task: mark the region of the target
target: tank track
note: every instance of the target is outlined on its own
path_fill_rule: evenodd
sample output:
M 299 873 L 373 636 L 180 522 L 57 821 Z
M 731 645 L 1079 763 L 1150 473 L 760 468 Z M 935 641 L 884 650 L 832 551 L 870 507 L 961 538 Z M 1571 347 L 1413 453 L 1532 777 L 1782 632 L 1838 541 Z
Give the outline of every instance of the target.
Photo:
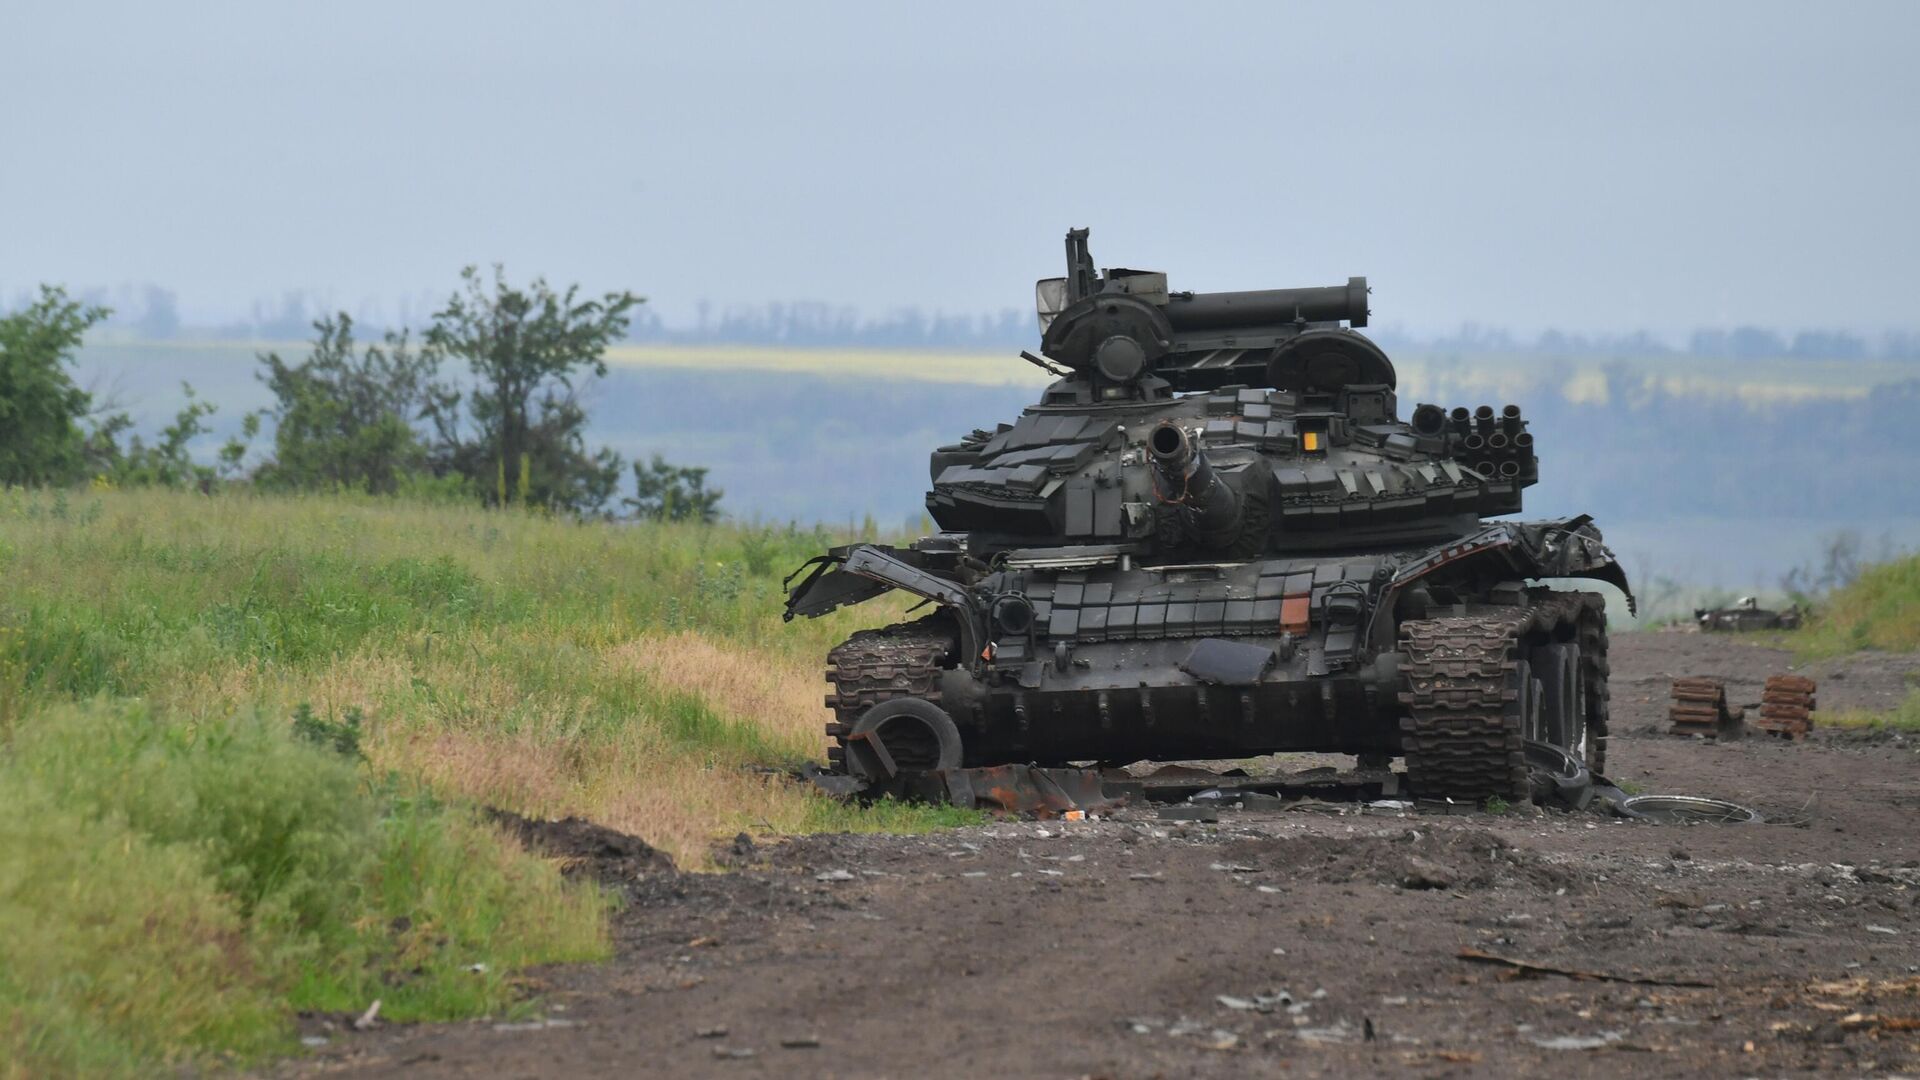
M 1526 606 L 1473 608 L 1466 615 L 1409 621 L 1400 627 L 1404 685 L 1399 697 L 1410 713 L 1401 719 L 1402 741 L 1410 783 L 1417 797 L 1476 803 L 1494 797 L 1521 803 L 1530 797 L 1521 720 L 1514 708 L 1519 645 L 1527 636 L 1567 627 L 1586 645 L 1590 626 L 1597 623 L 1601 654 L 1597 664 L 1585 664 L 1590 695 L 1598 678 L 1600 697 L 1588 701 L 1588 725 L 1596 740 L 1604 740 L 1605 712 L 1604 601 L 1598 594 L 1530 591 Z
M 856 633 L 828 653 L 825 677 L 834 689 L 826 695 L 825 703 L 836 715 L 826 726 L 830 771 L 846 772 L 846 740 L 856 720 L 876 703 L 900 697 L 917 697 L 939 705 L 941 673 L 955 647 L 955 633 L 949 616 L 937 613 L 917 620 Z

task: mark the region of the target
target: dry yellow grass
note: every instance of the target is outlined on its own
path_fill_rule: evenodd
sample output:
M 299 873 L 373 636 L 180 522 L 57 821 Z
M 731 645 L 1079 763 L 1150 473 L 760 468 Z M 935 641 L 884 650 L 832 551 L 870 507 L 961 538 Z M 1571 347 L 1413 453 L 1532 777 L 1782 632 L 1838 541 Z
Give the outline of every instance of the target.
M 533 815 L 586 817 L 634 832 L 690 866 L 705 866 L 711 844 L 743 829 L 896 828 L 934 821 L 850 810 L 766 773 L 824 757 L 822 660 L 828 646 L 858 626 L 890 621 L 904 605 L 883 601 L 813 622 L 782 623 L 779 575 L 832 540 L 808 534 L 775 537 L 787 546 L 759 576 L 745 571 L 744 534 L 724 528 L 598 526 L 452 507 L 348 499 L 217 497 L 127 491 L 53 505 L 48 497 L 0 493 L 0 569 L 15 586 L 1 602 L 0 671 L 40 673 L 0 696 L 0 731 L 13 696 L 135 695 L 174 715 L 213 718 L 253 709 L 284 717 L 304 703 L 322 718 L 363 717 L 362 745 L 376 769 L 423 777 L 439 792 Z
M 819 664 L 803 665 L 766 651 L 721 641 L 693 631 L 683 631 L 670 635 L 650 635 L 616 649 L 612 655 L 616 663 L 630 663 L 656 685 L 704 699 L 710 707 L 735 720 L 760 726 L 770 738 L 803 757 L 817 757 L 831 712 L 825 705 L 826 684 Z

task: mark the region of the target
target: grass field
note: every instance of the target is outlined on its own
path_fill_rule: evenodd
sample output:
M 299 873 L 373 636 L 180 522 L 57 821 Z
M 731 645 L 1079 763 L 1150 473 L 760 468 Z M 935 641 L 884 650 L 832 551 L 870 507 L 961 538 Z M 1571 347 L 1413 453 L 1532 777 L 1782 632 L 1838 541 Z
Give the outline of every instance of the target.
M 1870 730 L 1886 730 L 1920 734 L 1920 687 L 1909 691 L 1908 696 L 1895 708 L 1884 711 L 1840 710 L 1822 710 L 1817 713 L 1816 721 L 1820 726 Z
M 1785 643 L 1806 657 L 1838 656 L 1862 650 L 1909 652 L 1920 650 L 1920 555 L 1911 555 L 1867 567 L 1856 581 L 1821 601 L 1815 620 L 1801 630 L 1780 636 Z M 1824 726 L 1920 732 L 1920 686 L 1916 686 L 1899 705 L 1887 711 L 1821 710 L 1817 721 Z
M 378 996 L 386 1016 L 460 1016 L 511 1010 L 517 966 L 604 954 L 604 903 L 475 821 L 479 803 L 549 817 L 575 813 L 638 834 L 697 868 L 713 840 L 737 832 L 929 828 L 959 816 L 907 808 L 849 809 L 757 769 L 795 765 L 822 752 L 822 653 L 859 623 L 893 615 L 884 603 L 810 623 L 781 623 L 778 577 L 830 538 L 785 530 L 589 525 L 477 509 L 360 500 L 110 492 L 81 495 L 0 491 L 0 816 L 0 1076 L 125 1071 L 287 1049 L 289 1008 L 360 1010 Z
M 1898 653 L 1920 650 L 1920 555 L 1909 555 L 1866 567 L 1855 581 L 1821 602 L 1818 616 L 1810 625 L 1791 636 L 1795 648 L 1809 656 L 1834 656 L 1866 648 Z

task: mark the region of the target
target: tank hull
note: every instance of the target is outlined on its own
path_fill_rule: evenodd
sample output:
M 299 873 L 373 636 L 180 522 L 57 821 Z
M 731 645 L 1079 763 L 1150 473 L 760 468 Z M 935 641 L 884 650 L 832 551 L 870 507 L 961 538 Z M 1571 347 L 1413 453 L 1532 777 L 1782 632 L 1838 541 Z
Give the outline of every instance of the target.
M 1041 687 L 991 686 L 964 670 L 943 673 L 943 701 L 962 731 L 967 766 L 1020 762 L 1125 761 L 1247 757 L 1286 751 L 1392 755 L 1399 749 L 1398 655 L 1386 652 L 1360 668 L 1335 675 L 1310 676 L 1305 657 L 1276 663 L 1253 684 L 1223 685 L 1204 682 L 1180 667 L 1205 638 L 1176 638 L 1151 641 L 1106 642 L 1079 647 L 1067 672 L 1049 671 Z M 1281 650 L 1287 643 L 1278 636 L 1235 639 L 1236 643 Z

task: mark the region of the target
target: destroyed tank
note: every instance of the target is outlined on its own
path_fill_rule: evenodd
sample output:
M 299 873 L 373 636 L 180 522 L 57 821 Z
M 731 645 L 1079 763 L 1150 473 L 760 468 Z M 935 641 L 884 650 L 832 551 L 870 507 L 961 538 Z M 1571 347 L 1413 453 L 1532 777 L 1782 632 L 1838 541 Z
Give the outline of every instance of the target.
M 811 559 L 788 578 L 787 618 L 812 617 L 898 589 L 933 608 L 916 620 L 856 633 L 827 656 L 829 770 L 870 795 L 935 789 L 981 767 L 1242 758 L 1292 750 L 1351 754 L 1374 770 L 1400 757 L 1414 797 L 1467 802 L 1528 797 L 1531 764 L 1556 775 L 1604 765 L 1608 718 L 1606 602 L 1600 593 L 1560 587 L 1575 578 L 1629 585 L 1590 519 L 1510 522 L 1539 473 L 1533 437 L 1519 408 L 1417 406 L 1401 418 L 1393 363 L 1366 335 L 1369 290 L 1363 277 L 1332 287 L 1208 293 L 1172 291 L 1165 273 L 1094 268 L 1084 229 L 1067 234 L 1067 276 L 1037 283 L 1041 355 L 1021 354 L 1058 377 L 1018 419 L 933 450 L 927 510 L 942 531 L 907 545 L 848 544 Z
M 1695 608 L 1693 612 L 1696 624 L 1704 632 L 1747 632 L 1782 629 L 1787 630 L 1797 629 L 1802 625 L 1804 614 L 1797 604 L 1783 611 L 1760 608 L 1756 597 L 1741 597 L 1734 606 L 1714 609 Z

